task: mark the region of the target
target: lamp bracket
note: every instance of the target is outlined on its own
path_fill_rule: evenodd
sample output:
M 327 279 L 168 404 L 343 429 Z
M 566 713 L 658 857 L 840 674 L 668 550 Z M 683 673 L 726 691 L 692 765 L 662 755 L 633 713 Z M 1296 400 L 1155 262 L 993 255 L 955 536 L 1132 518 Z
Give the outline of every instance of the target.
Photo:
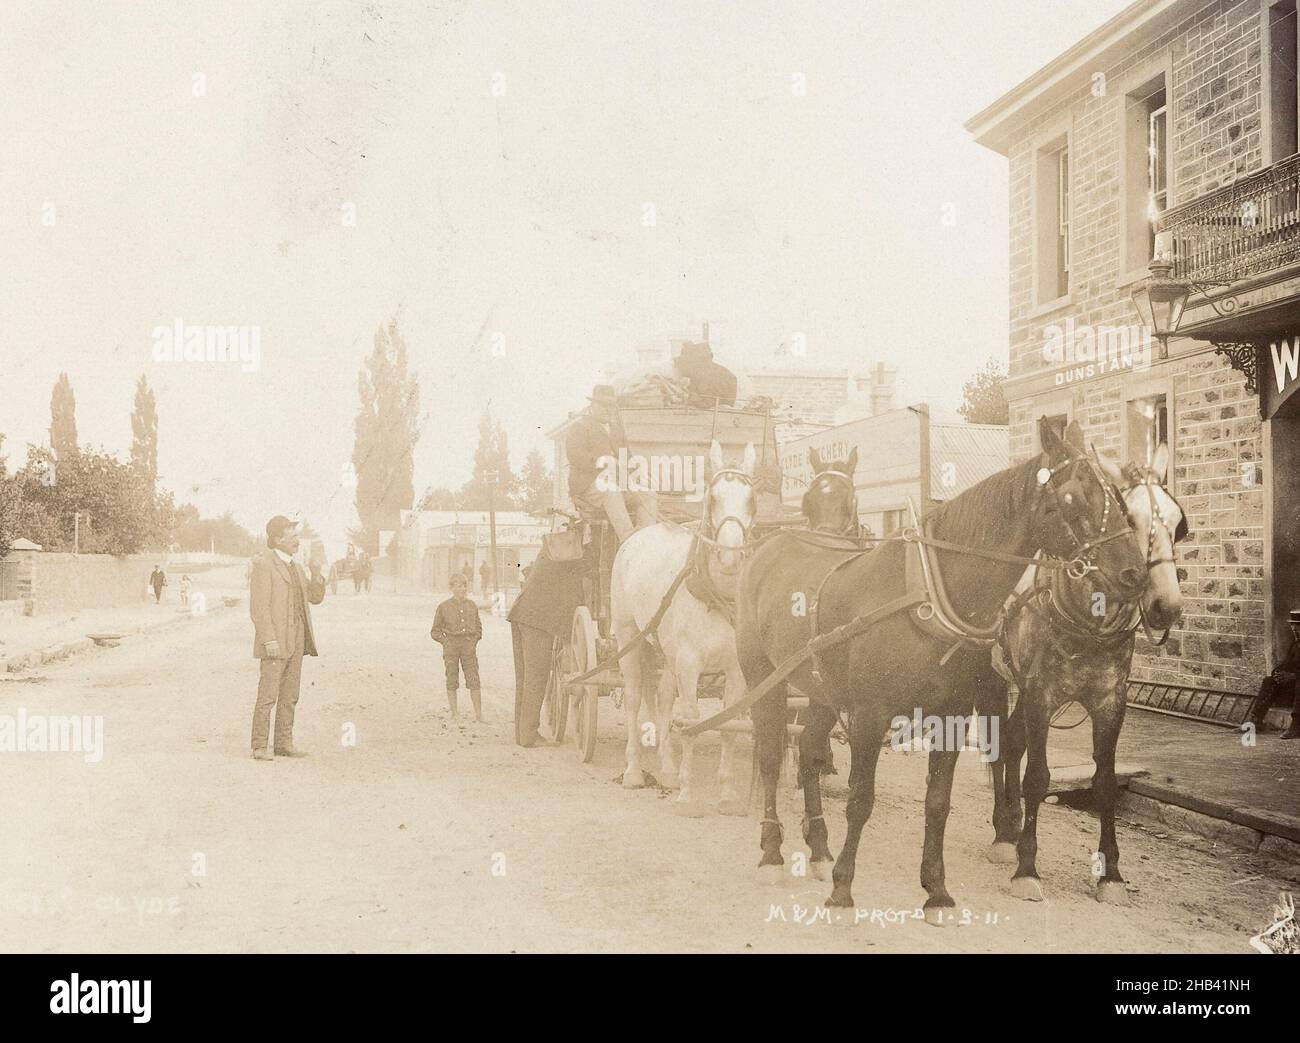
M 1220 318 L 1232 315 L 1237 310 L 1239 303 L 1235 295 L 1231 295 L 1217 299 L 1209 297 L 1209 290 L 1231 286 L 1230 282 L 1206 280 L 1186 280 L 1192 289 L 1200 294 L 1204 300 Z

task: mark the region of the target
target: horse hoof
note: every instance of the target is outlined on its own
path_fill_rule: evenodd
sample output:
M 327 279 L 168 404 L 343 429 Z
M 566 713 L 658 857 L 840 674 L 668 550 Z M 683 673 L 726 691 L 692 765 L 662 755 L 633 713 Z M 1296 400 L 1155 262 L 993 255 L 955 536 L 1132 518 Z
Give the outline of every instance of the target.
M 673 802 L 673 810 L 675 814 L 681 817 L 692 818 L 699 818 L 704 817 L 707 813 L 707 809 L 703 806 L 693 801 L 687 800 L 677 800 Z
M 634 772 L 625 771 L 622 777 L 622 787 L 626 789 L 637 789 L 644 788 L 646 784 L 643 770 Z
M 1008 842 L 994 842 L 986 852 L 986 857 L 989 862 L 996 864 L 1013 864 L 1019 861 L 1016 846 Z
M 773 886 L 782 884 L 784 879 L 784 867 L 780 864 L 767 864 L 758 866 L 757 879 L 760 885 Z
M 828 907 L 854 908 L 854 902 L 850 892 L 846 889 L 842 890 L 838 887 L 836 887 L 829 898 L 823 903 Z
M 718 813 L 723 815 L 734 816 L 744 816 L 747 812 L 747 808 L 744 801 L 737 799 L 721 800 L 718 805 Z
M 816 860 L 809 863 L 810 874 L 812 878 L 821 881 L 826 881 L 832 879 L 832 872 L 834 863 L 830 860 Z
M 1040 880 L 1035 877 L 1015 877 L 1011 882 L 1010 890 L 1013 897 L 1027 901 L 1040 902 L 1045 899 Z
M 1097 900 L 1101 903 L 1128 907 L 1131 903 L 1124 881 L 1106 880 L 1101 880 L 1098 885 L 1096 896 Z
M 925 922 L 931 926 L 940 927 L 945 926 L 945 916 L 949 918 L 947 922 L 951 922 L 951 907 L 935 906 L 927 906 L 923 909 Z

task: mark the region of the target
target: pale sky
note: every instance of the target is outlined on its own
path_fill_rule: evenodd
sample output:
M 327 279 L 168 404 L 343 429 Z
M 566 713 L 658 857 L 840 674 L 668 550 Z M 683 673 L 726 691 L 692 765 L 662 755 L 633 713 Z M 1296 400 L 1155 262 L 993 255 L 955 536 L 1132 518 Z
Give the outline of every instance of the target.
M 1007 355 L 1006 162 L 969 141 L 961 122 L 1124 7 L 1128 0 L 1026 0 L 824 3 L 595 2 L 437 3 L 2 2 L 0 17 L 0 429 L 11 468 L 48 435 L 50 389 L 65 370 L 76 392 L 79 439 L 126 455 L 134 384 L 143 372 L 158 395 L 161 482 L 208 514 L 229 509 L 256 533 L 271 514 L 299 512 L 331 539 L 356 518 L 341 477 L 350 457 L 358 371 L 378 326 L 396 316 L 420 382 L 424 433 L 416 455 L 415 491 L 468 479 L 479 414 L 489 399 L 510 435 L 513 466 L 584 398 L 608 364 L 630 362 L 634 348 L 710 322 L 722 361 L 758 368 L 795 332 L 805 333 L 809 366 L 864 366 L 880 358 L 900 368 L 899 400 L 955 409 L 963 381 L 990 355 Z M 152 330 L 180 318 L 187 324 L 260 327 L 261 365 L 254 373 L 233 364 L 153 361 Z

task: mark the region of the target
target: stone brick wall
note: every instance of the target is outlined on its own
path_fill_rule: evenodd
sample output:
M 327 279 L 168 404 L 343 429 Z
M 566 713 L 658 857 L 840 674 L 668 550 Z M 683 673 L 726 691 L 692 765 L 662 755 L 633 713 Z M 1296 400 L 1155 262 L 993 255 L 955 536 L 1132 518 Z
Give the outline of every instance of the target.
M 1024 127 L 1009 154 L 1010 256 L 1010 450 L 1013 461 L 1027 458 L 1036 444 L 1034 425 L 1047 404 L 1069 399 L 1074 417 L 1101 453 L 1119 458 L 1126 391 L 1135 381 L 1163 377 L 1171 380 L 1174 471 L 1169 487 L 1187 511 L 1194 536 L 1179 552 L 1185 618 L 1163 649 L 1140 642 L 1132 676 L 1139 679 L 1252 692 L 1264 671 L 1267 646 L 1264 543 L 1262 431 L 1254 396 L 1246 393 L 1243 376 L 1198 342 L 1172 342 L 1170 359 L 1139 373 L 1124 370 L 1075 384 L 1018 393 L 1014 382 L 1057 367 L 1042 354 L 1048 328 L 1071 319 L 1079 326 L 1133 326 L 1138 321 L 1123 276 L 1123 118 L 1126 81 L 1167 54 L 1172 205 L 1178 205 L 1266 165 L 1261 138 L 1261 7 L 1258 0 L 1221 0 L 1203 7 L 1168 33 L 1100 72 L 1108 89 L 1085 88 Z M 1069 300 L 1051 312 L 1034 299 L 1034 231 L 1033 168 L 1039 146 L 1064 126 L 1070 132 L 1072 211 L 1072 267 Z
M 36 614 L 43 613 L 138 604 L 146 599 L 146 585 L 153 566 L 164 559 L 154 555 L 115 556 L 98 554 L 82 554 L 15 551 L 7 558 L 21 561 L 28 578 L 29 598 Z M 168 572 L 168 580 L 173 586 L 179 581 L 179 574 Z

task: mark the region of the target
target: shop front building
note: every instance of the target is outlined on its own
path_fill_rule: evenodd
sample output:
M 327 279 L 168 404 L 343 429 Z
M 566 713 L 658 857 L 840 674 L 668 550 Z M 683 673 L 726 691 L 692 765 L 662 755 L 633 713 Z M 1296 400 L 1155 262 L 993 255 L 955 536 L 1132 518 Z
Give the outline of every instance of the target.
M 1007 157 L 1010 189 L 1010 453 L 1014 462 L 1036 453 L 1038 418 L 1081 425 L 1088 442 L 1110 460 L 1149 463 L 1162 442 L 1172 450 L 1166 486 L 1185 509 L 1192 535 L 1178 551 L 1184 619 L 1162 647 L 1139 636 L 1133 683 L 1179 687 L 1194 697 L 1226 693 L 1249 696 L 1288 647 L 1287 611 L 1300 607 L 1300 295 L 1300 157 L 1297 153 L 1297 19 L 1294 1 L 1146 0 L 1133 5 L 967 123 L 977 141 Z M 1185 296 L 1163 311 L 1143 308 L 1163 285 L 1182 286 Z

